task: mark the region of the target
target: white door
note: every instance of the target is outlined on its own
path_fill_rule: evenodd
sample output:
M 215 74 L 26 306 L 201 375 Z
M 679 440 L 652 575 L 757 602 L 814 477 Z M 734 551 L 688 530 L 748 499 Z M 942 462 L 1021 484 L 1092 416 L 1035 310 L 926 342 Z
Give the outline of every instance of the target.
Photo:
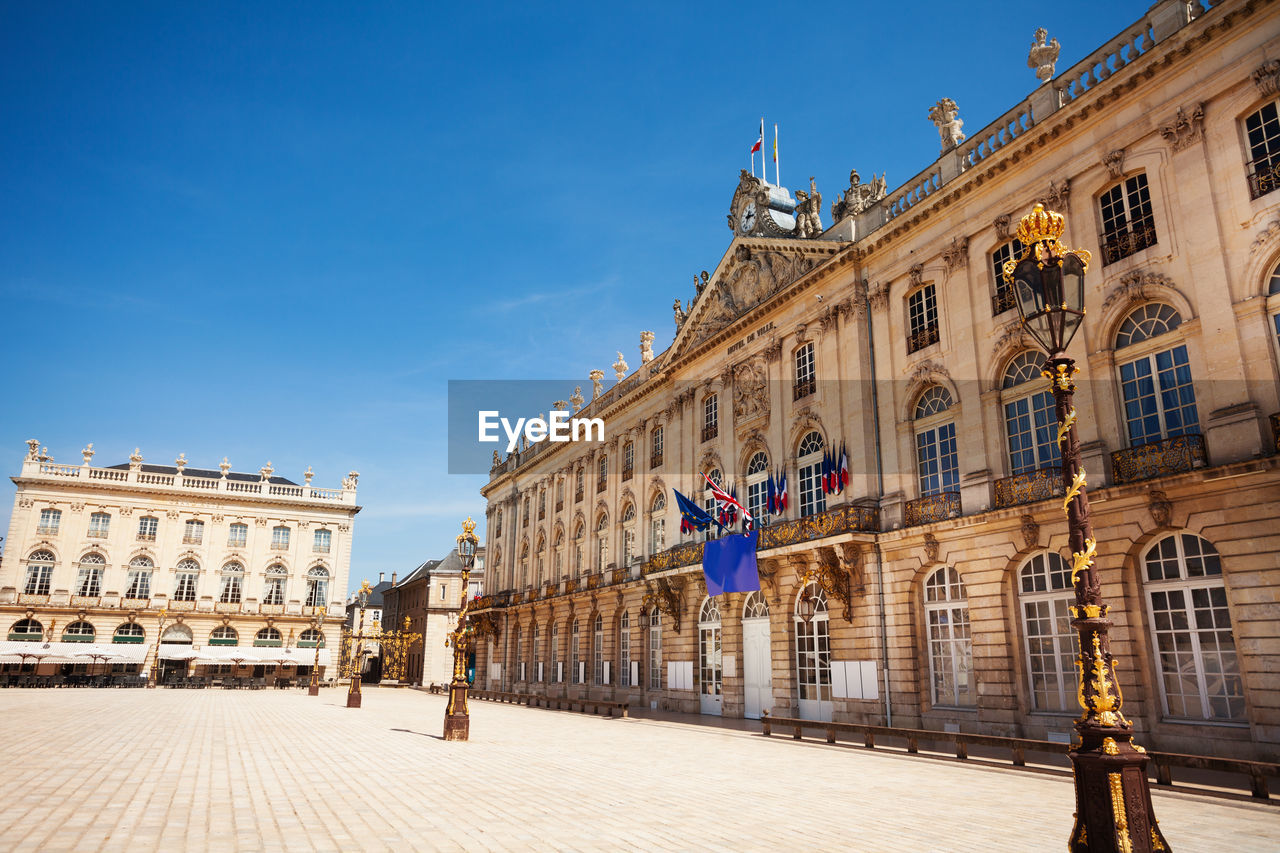
M 714 598 L 708 598 L 702 607 L 699 625 L 699 675 L 700 713 L 710 715 L 722 715 L 722 667 L 721 618 L 718 606 Z
M 772 709 L 772 669 L 769 613 L 766 601 L 759 592 L 753 592 L 747 599 L 744 605 L 742 622 L 743 640 L 744 716 L 750 719 L 758 719 L 763 711 Z

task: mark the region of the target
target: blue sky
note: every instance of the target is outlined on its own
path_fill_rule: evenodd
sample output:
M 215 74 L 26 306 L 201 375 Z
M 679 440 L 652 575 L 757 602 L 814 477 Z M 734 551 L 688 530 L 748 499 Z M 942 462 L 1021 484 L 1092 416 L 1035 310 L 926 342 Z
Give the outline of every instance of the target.
M 446 474 L 445 404 L 447 379 L 556 379 L 587 385 L 586 372 L 610 365 L 619 349 L 635 367 L 641 329 L 656 331 L 655 352 L 672 339 L 672 298 L 691 296 L 691 276 L 716 264 L 731 238 L 724 215 L 761 117 L 779 124 L 783 184 L 802 188 L 813 174 L 824 197 L 824 222 L 852 167 L 865 179 L 884 170 L 891 190 L 932 163 L 940 145 L 926 110 L 944 95 L 957 101 L 967 131 L 977 132 L 1038 84 L 1025 59 L 1037 25 L 1061 41 L 1061 72 L 1142 15 L 1147 2 L 1040 5 L 1004 3 L 678 4 L 142 4 L 2 2 L 0 8 L 0 261 L 1 371 L 0 462 L 17 474 L 27 438 L 39 438 L 58 461 L 79 462 L 79 449 L 93 441 L 98 465 L 123 462 L 136 445 L 150 462 L 169 464 L 182 451 L 193 465 L 212 467 L 226 454 L 237 470 L 255 471 L 268 461 L 293 480 L 310 464 L 319 486 L 335 487 L 350 468 L 362 472 L 351 579 L 405 570 L 446 552 L 467 513 L 482 521 L 481 477 Z M 0 505 L 0 529 L 7 531 L 12 485 Z

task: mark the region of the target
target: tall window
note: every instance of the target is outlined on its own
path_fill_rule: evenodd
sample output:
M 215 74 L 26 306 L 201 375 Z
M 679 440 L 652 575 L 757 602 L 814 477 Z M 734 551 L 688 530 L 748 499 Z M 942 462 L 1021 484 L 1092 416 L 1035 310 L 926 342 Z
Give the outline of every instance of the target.
M 198 520 L 190 519 L 185 522 L 183 540 L 183 544 L 193 544 L 197 545 L 202 544 L 204 528 L 204 523 Z
M 597 482 L 597 492 L 603 492 L 607 486 L 608 464 L 608 459 L 607 455 L 602 453 L 599 457 L 597 463 L 598 473 Z
M 993 316 L 997 316 L 1015 307 L 1016 299 L 1012 285 L 1006 282 L 1003 276 L 1003 267 L 1006 262 L 1020 258 L 1024 249 L 1022 242 L 1016 238 L 997 248 L 991 255 L 991 265 L 994 276 L 995 286 L 995 294 L 992 301 L 992 310 Z
M 38 534 L 53 535 L 58 533 L 60 525 L 61 510 L 47 508 L 41 510 L 37 530 Z
M 536 622 L 532 628 L 532 656 L 533 660 L 532 665 L 533 669 L 532 678 L 538 681 L 545 681 L 545 672 L 541 671 L 542 655 L 540 633 L 540 626 Z
M 526 681 L 526 663 L 524 655 L 524 648 L 523 631 L 518 626 L 515 630 L 515 635 L 516 681 L 521 682 Z
M 1251 198 L 1255 199 L 1280 188 L 1280 116 L 1278 112 L 1278 102 L 1271 102 L 1247 117 L 1245 123 L 1250 156 L 1248 180 Z
M 198 576 L 200 571 L 199 566 L 194 560 L 187 559 L 179 562 L 176 567 L 176 582 L 174 600 L 179 601 L 194 601 L 196 596 Z
M 716 509 L 716 502 L 709 489 L 705 487 L 704 480 L 704 494 L 703 505 L 705 510 L 718 520 Z M 717 468 L 707 472 L 707 477 L 720 488 L 725 488 L 724 478 L 721 471 Z M 719 537 L 721 531 L 717 524 L 712 524 L 705 532 L 706 539 L 714 539 Z
M 1280 347 L 1280 311 L 1275 310 L 1280 307 L 1280 270 L 1280 264 L 1273 271 L 1268 281 L 1267 298 L 1268 310 L 1272 312 L 1271 320 L 1276 344 Z
M 540 521 L 545 519 L 546 511 L 546 489 L 540 489 L 538 493 L 538 520 Z
M 1078 644 L 1071 622 L 1070 607 L 1074 601 L 1069 566 L 1060 555 L 1047 551 L 1033 555 L 1019 571 L 1019 601 L 1022 613 L 1032 704 L 1036 710 L 1072 711 L 1076 703 L 1076 671 L 1074 662 Z
M 1147 178 L 1144 172 L 1118 183 L 1102 194 L 1100 199 L 1103 233 L 1100 240 L 1104 266 L 1129 256 L 1157 243 L 1157 239 Z
M 329 571 L 322 566 L 315 566 L 308 571 L 307 578 L 307 590 L 305 606 L 314 608 L 323 606 L 327 604 L 327 590 L 329 579 Z
M 816 378 L 814 345 L 811 341 L 803 345 L 795 351 L 794 360 L 795 379 L 793 389 L 793 400 L 799 400 L 812 394 L 816 389 Z
M 631 640 L 631 630 L 629 613 L 625 610 L 620 618 L 619 636 L 618 640 L 619 646 L 619 661 L 617 682 L 619 686 L 625 688 L 630 686 Z
M 140 541 L 144 541 L 155 542 L 158 528 L 158 517 L 144 516 L 139 519 L 137 538 Z
M 797 671 L 800 699 L 810 701 L 828 701 L 832 700 L 831 683 L 829 617 L 826 594 L 817 583 L 809 582 L 797 598 L 794 619 L 796 635 Z M 812 616 L 806 620 L 805 615 L 811 608 Z
M 271 546 L 271 550 L 287 550 L 289 546 L 290 536 L 290 530 L 287 526 L 281 525 L 273 527 Z
M 664 436 L 663 427 L 659 425 L 654 428 L 651 434 L 651 441 L 650 468 L 657 468 L 662 464 L 663 458 L 663 448 Z
M 608 520 L 607 515 L 602 514 L 598 520 L 597 529 L 597 556 L 595 568 L 595 572 L 603 572 L 608 563 Z
M 628 442 L 624 445 L 623 454 L 622 478 L 624 481 L 632 479 L 634 468 L 634 442 Z
M 746 473 L 746 506 L 748 511 L 756 520 L 757 525 L 767 523 L 768 517 L 766 512 L 767 494 L 768 460 L 767 455 L 762 452 L 756 452 L 748 462 Z
M 558 525 L 554 533 L 553 546 L 553 569 L 551 578 L 548 579 L 553 582 L 559 582 L 564 576 L 564 564 L 563 560 L 564 552 L 564 539 L 563 528 Z
M 718 434 L 718 396 L 715 394 L 709 394 L 704 400 L 704 405 L 702 435 L 702 441 L 706 441 L 716 437 Z
M 1168 338 L 1153 340 L 1171 332 L 1181 324 L 1181 318 L 1176 310 L 1166 304 L 1148 303 L 1131 312 L 1122 323 L 1116 337 L 1115 350 L 1131 347 L 1142 354 L 1131 360 L 1121 362 L 1119 367 L 1130 446 L 1136 446 L 1180 435 L 1199 433 L 1198 414 L 1186 346 Z
M 665 517 L 666 503 L 665 492 L 659 491 L 654 497 L 650 507 L 650 554 L 657 554 L 665 548 Z
M 40 550 L 32 553 L 28 558 L 27 573 L 23 593 L 27 595 L 49 595 L 54 564 L 54 556 L 50 551 Z
M 799 509 L 801 518 L 825 511 L 825 497 L 821 485 L 823 450 L 825 445 L 821 434 L 816 431 L 811 431 L 802 438 L 797 453 L 798 457 L 799 489 Z
M 966 592 L 956 570 L 951 567 L 942 567 L 933 572 L 925 582 L 925 615 L 928 627 L 928 642 L 933 705 L 966 706 L 975 704 L 975 693 L 972 682 L 972 652 Z
M 223 566 L 221 578 L 221 587 L 218 599 L 220 603 L 239 604 L 242 599 L 244 570 L 242 565 L 236 562 L 230 562 Z
M 948 412 L 953 403 L 949 392 L 941 386 L 930 386 L 920 397 L 914 409 L 913 424 L 916 436 L 917 465 L 920 495 L 925 496 L 958 490 L 958 465 L 954 422 Z
M 1001 398 L 1004 403 L 1005 418 L 1011 474 L 1017 475 L 1061 464 L 1056 437 L 1057 424 L 1053 398 L 1050 392 L 1043 390 L 1041 375 L 1043 356 L 1028 350 L 1016 356 L 1006 368 L 1003 376 Z
M 154 564 L 150 558 L 143 556 L 133 558 L 130 562 L 125 595 L 125 599 L 149 599 L 151 594 L 151 581 L 154 570 Z
M 549 667 L 551 671 L 548 675 L 547 681 L 555 683 L 561 680 L 558 676 L 556 670 L 559 659 L 559 633 L 558 624 L 553 622 L 550 633 L 550 644 Z
M 91 514 L 88 535 L 91 538 L 107 538 L 109 532 L 110 520 L 111 516 L 107 513 L 103 512 L 96 512 Z
M 596 615 L 593 625 L 593 679 L 595 684 L 599 685 L 603 684 L 603 665 L 604 657 L 603 642 L 604 634 L 602 616 Z
M 1218 551 L 1206 540 L 1191 533 L 1172 534 L 1156 542 L 1144 556 L 1145 581 L 1166 715 L 1177 718 L 1231 721 L 1245 720 L 1245 700 Z
M 545 553 L 546 549 L 545 534 L 540 532 L 538 538 L 535 561 L 535 572 L 533 584 L 536 588 L 541 587 L 544 581 L 545 573 Z
M 580 466 L 576 469 L 575 480 L 575 502 L 582 502 L 584 494 L 584 481 L 585 477 L 584 468 Z
M 85 554 L 81 559 L 75 595 L 85 597 L 99 597 L 101 593 L 101 586 L 102 576 L 105 569 L 105 559 L 102 555 L 95 553 Z
M 314 531 L 313 538 L 313 553 L 327 554 L 330 553 L 331 541 L 331 530 L 321 528 Z
M 636 553 L 635 543 L 636 535 L 636 513 L 634 504 L 629 503 L 625 509 L 622 518 L 622 566 L 629 567 L 635 562 Z
M 661 689 L 661 674 L 662 654 L 661 631 L 661 613 L 655 605 L 649 613 L 648 622 L 648 685 L 650 689 L 656 690 Z
M 519 562 L 520 576 L 517 585 L 524 586 L 530 584 L 530 551 L 528 541 L 526 540 L 522 542 L 520 553 L 520 564 Z
M 580 519 L 575 526 L 573 537 L 573 549 L 574 549 L 572 570 L 574 579 L 579 577 L 583 570 L 585 525 Z
M 226 546 L 234 548 L 246 546 L 248 525 L 241 523 L 232 523 L 229 527 L 228 541 Z
M 721 614 L 716 598 L 708 597 L 704 602 L 700 611 L 699 624 L 699 689 L 702 696 L 722 696 L 722 651 Z
M 580 632 L 579 623 L 576 618 L 572 623 L 571 628 L 571 652 L 570 681 L 575 684 L 581 683 L 580 662 L 581 664 L 580 643 Z
M 937 342 L 939 338 L 938 312 L 934 284 L 928 284 L 914 291 L 908 298 L 908 322 L 909 326 L 908 343 L 908 353 L 915 352 Z
M 521 522 L 521 527 L 526 529 L 529 525 L 529 521 L 531 513 L 529 496 L 525 496 L 522 503 Z
M 262 603 L 269 605 L 282 605 L 284 602 L 285 584 L 287 576 L 287 571 L 284 566 L 276 564 L 267 568 L 265 585 Z

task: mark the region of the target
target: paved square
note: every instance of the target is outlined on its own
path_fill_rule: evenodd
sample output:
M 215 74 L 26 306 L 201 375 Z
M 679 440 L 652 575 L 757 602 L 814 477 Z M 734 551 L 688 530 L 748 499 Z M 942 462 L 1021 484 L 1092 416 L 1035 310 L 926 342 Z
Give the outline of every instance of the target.
M 652 719 L 607 719 L 474 701 L 470 743 L 440 741 L 444 697 L 409 690 L 367 689 L 362 710 L 346 710 L 343 691 L 325 690 L 317 700 L 297 691 L 67 690 L 7 690 L 0 692 L 0 767 L 0 847 L 43 851 L 150 850 L 803 850 L 916 851 L 1063 851 L 1070 824 L 1072 787 L 1068 778 L 758 736 L 750 731 Z M 1167 836 L 1180 853 L 1209 850 L 1262 851 L 1280 847 L 1280 807 L 1157 791 L 1155 809 Z

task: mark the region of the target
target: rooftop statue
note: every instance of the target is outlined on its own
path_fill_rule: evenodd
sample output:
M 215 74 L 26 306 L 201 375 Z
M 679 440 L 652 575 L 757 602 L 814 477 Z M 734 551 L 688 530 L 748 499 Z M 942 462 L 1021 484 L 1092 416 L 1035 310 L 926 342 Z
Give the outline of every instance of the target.
M 798 201 L 795 211 L 796 221 L 795 235 L 801 238 L 815 238 L 821 234 L 822 230 L 820 215 L 822 196 L 816 189 L 815 180 L 811 175 L 809 193 L 798 189 L 796 193 Z
M 961 131 L 964 122 L 958 118 L 958 106 L 951 98 L 943 98 L 929 110 L 928 116 L 937 128 L 940 135 L 943 153 L 954 148 L 966 138 Z
M 838 221 L 848 216 L 858 215 L 887 195 L 887 186 L 884 175 L 877 177 L 873 175 L 873 180 L 868 184 L 861 183 L 857 170 L 850 170 L 850 188 L 844 192 L 838 200 L 832 203 L 831 210 L 833 220 Z
M 1035 32 L 1028 58 L 1028 67 L 1036 70 L 1036 77 L 1046 84 L 1054 75 L 1056 62 L 1060 51 L 1060 45 L 1056 38 L 1046 42 L 1047 30 L 1039 27 Z

